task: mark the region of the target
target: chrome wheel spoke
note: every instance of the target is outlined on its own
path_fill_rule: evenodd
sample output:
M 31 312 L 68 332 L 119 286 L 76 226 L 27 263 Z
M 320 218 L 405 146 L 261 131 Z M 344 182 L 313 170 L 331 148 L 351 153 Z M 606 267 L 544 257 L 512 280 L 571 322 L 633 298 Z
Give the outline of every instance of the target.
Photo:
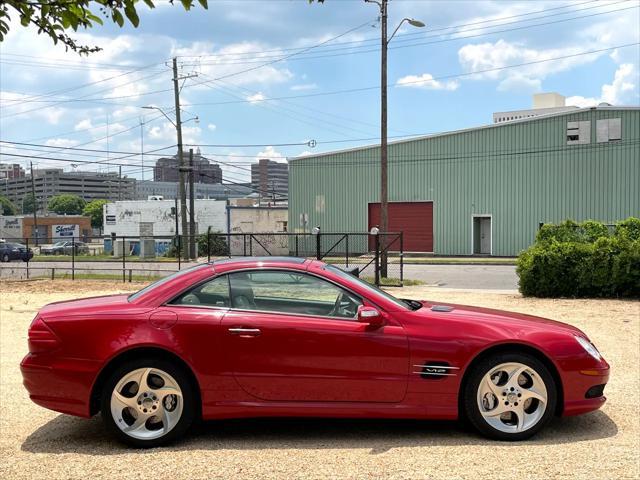
M 487 375 L 485 378 L 485 383 L 488 388 L 495 396 L 498 401 L 499 401 L 502 392 L 501 388 L 494 383 L 491 376 Z
M 157 395 L 160 400 L 163 400 L 166 396 L 170 395 L 174 395 L 180 399 L 182 395 L 180 390 L 176 388 L 172 387 L 162 387 L 164 388 L 154 389 L 153 388 L 152 392 Z
M 525 417 L 526 415 L 523 408 L 522 407 L 514 409 L 514 412 L 517 417 L 516 431 L 521 432 L 519 431 L 523 431 L 525 424 Z
M 115 404 L 121 409 L 130 408 L 128 407 L 135 408 L 136 406 L 136 402 L 135 398 L 128 398 L 124 396 L 115 389 L 112 395 L 112 405 Z
M 546 396 L 538 392 L 532 388 L 528 389 L 523 389 L 522 392 L 522 400 L 524 401 L 531 398 L 531 399 L 535 399 L 542 403 L 546 403 L 547 399 Z
M 500 403 L 493 409 L 488 411 L 485 411 L 481 410 L 481 414 L 485 417 L 495 417 L 500 415 L 508 411 L 510 411 L 504 404 Z
M 129 434 L 140 433 L 147 430 L 146 426 L 146 422 L 150 416 L 146 415 L 139 414 L 138 416 L 132 424 L 127 426 L 123 430 L 124 432 Z
M 522 365 L 522 366 L 516 368 L 509 373 L 509 377 L 507 383 L 508 387 L 517 387 L 518 385 L 518 379 L 522 373 L 523 373 L 527 370 L 526 366 Z
M 138 393 L 149 390 L 148 380 L 151 369 L 149 368 L 145 368 L 147 369 L 143 369 L 137 381 L 139 387 Z

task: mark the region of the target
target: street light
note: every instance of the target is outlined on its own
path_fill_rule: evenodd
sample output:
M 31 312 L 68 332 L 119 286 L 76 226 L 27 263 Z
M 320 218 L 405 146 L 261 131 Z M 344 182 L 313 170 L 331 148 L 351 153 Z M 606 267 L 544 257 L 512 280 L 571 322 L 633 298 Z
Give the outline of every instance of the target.
M 387 50 L 390 42 L 404 22 L 406 22 L 415 27 L 420 28 L 425 27 L 424 23 L 418 20 L 410 18 L 404 18 L 395 29 L 390 37 L 387 37 L 388 0 L 365 0 L 365 2 L 377 4 L 380 10 L 381 30 L 381 142 L 380 163 L 381 173 L 380 178 L 381 182 L 380 199 L 380 232 L 385 233 L 389 232 L 388 217 L 388 167 L 387 110 Z M 381 238 L 381 271 L 382 277 L 387 277 L 387 263 L 386 238 Z

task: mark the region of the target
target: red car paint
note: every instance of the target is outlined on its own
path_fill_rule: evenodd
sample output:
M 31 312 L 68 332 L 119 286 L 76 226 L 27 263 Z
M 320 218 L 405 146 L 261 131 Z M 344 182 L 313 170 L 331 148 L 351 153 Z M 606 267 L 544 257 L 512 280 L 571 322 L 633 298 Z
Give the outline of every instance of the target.
M 460 388 L 470 363 L 488 349 L 505 344 L 532 349 L 544 356 L 560 383 L 560 410 L 563 415 L 575 415 L 600 408 L 606 397 L 586 399 L 585 394 L 590 387 L 608 382 L 609 365 L 590 356 L 577 342 L 573 335 L 587 336 L 572 326 L 532 316 L 473 307 L 452 305 L 450 311 L 433 311 L 429 301 L 415 312 L 371 291 L 346 275 L 337 274 L 318 261 L 293 262 L 288 259 L 240 259 L 198 266 L 149 289 L 132 299 L 122 294 L 49 304 L 40 310 L 29 331 L 30 352 L 20 364 L 25 385 L 33 402 L 50 409 L 87 418 L 96 413 L 97 403 L 91 399 L 100 391 L 100 374 L 123 353 L 142 348 L 162 349 L 180 358 L 192 371 L 197 381 L 205 419 L 258 416 L 402 417 L 444 419 L 457 419 Z M 244 269 L 273 269 L 303 271 L 325 278 L 361 296 L 366 306 L 375 307 L 382 315 L 385 323 L 378 329 L 354 320 L 265 312 L 251 312 L 219 307 L 165 305 L 175 295 L 212 276 Z M 418 366 L 440 362 L 459 368 L 454 375 L 429 380 L 422 377 Z M 260 328 L 259 336 L 230 335 L 230 327 Z

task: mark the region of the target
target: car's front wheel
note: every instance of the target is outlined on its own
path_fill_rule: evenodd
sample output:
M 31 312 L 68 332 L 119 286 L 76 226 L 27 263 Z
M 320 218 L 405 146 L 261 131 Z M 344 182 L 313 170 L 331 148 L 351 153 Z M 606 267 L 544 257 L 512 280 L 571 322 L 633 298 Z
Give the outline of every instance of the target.
M 6 262 L 5 263 L 10 261 L 10 256 L 8 254 L 4 254 L 1 258 L 2 258 L 2 262 Z
M 193 420 L 195 411 L 193 386 L 184 370 L 169 362 L 159 359 L 140 359 L 127 363 L 116 370 L 107 381 L 102 391 L 101 413 L 108 429 L 122 441 L 132 446 L 147 448 L 160 446 L 178 438 L 186 432 Z
M 557 388 L 553 378 L 547 367 L 539 360 L 531 355 L 515 353 L 506 353 L 492 356 L 481 361 L 470 371 L 464 394 L 464 406 L 467 417 L 477 430 L 486 436 L 500 440 L 523 440 L 532 436 L 545 426 L 554 415 L 557 399 Z

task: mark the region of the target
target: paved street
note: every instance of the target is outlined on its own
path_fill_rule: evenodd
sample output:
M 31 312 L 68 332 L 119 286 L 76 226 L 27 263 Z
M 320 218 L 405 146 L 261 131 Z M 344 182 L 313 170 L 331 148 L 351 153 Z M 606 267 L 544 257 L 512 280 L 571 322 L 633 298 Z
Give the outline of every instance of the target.
M 518 290 L 518 279 L 515 271 L 516 267 L 512 265 L 404 265 L 404 278 L 420 280 L 429 285 L 437 285 L 441 287 L 467 289 L 510 290 Z
M 436 285 L 441 287 L 465 289 L 517 290 L 517 277 L 515 273 L 515 266 L 507 265 L 404 265 L 404 278 L 409 279 L 420 280 L 429 285 Z M 125 276 L 129 276 L 129 269 L 134 276 L 146 275 L 153 276 L 165 275 L 178 269 L 177 263 L 159 262 L 127 262 L 125 269 Z M 29 262 L 29 277 L 51 277 L 52 268 L 57 277 L 71 274 L 71 262 Z M 76 274 L 105 274 L 122 275 L 122 264 L 118 262 L 76 262 Z M 7 264 L 0 264 L 0 279 L 27 279 L 26 263 L 20 262 L 12 262 Z M 398 276 L 397 265 L 392 265 L 389 272 L 389 276 Z M 183 263 L 182 268 L 192 265 Z

